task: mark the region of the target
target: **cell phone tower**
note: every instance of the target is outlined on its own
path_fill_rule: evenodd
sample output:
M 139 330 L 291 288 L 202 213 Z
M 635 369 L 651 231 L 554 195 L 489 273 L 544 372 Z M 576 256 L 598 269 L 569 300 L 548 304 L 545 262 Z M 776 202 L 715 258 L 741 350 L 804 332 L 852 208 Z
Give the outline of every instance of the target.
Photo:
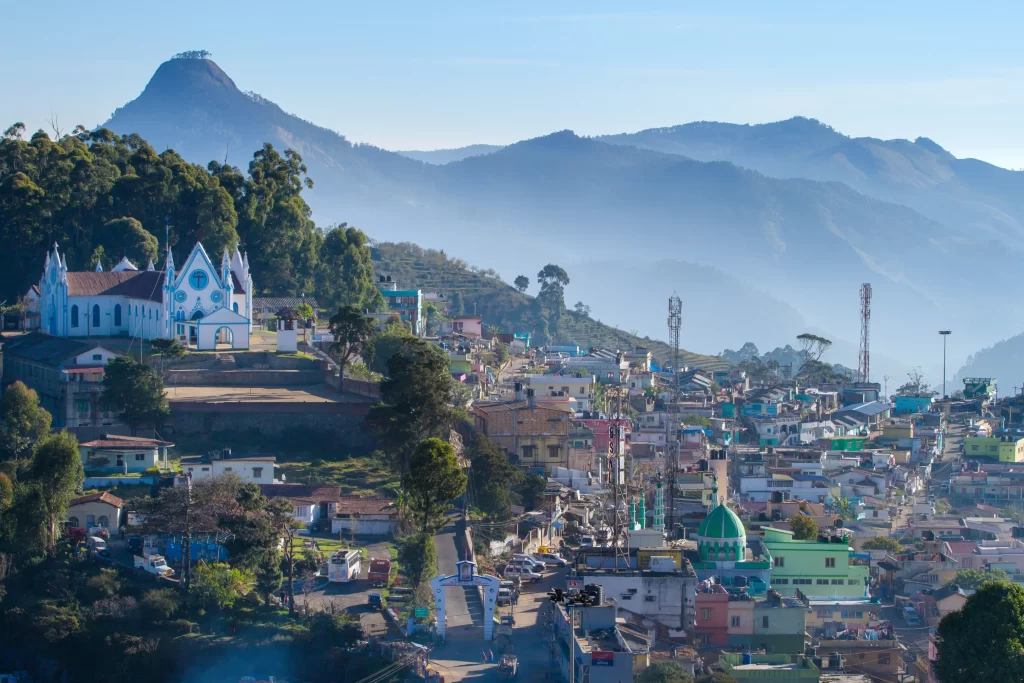
M 861 307 L 861 329 L 858 366 L 859 381 L 865 383 L 870 382 L 870 366 L 869 333 L 871 309 L 872 288 L 870 283 L 863 283 L 860 291 Z
M 669 332 L 669 344 L 672 349 L 673 356 L 672 359 L 674 372 L 676 377 L 675 386 L 676 394 L 678 391 L 678 377 L 680 369 L 679 360 L 679 353 L 681 322 L 681 300 L 679 296 L 674 295 L 669 298 L 668 310 L 669 314 L 667 321 Z

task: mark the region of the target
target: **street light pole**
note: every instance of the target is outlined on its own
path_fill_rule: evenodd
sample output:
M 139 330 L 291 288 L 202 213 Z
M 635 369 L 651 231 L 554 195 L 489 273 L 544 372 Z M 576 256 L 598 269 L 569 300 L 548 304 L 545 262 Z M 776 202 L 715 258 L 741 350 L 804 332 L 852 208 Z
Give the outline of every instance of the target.
M 939 333 L 943 339 L 943 399 L 948 398 L 946 391 L 946 339 L 951 334 L 951 330 L 940 330 Z

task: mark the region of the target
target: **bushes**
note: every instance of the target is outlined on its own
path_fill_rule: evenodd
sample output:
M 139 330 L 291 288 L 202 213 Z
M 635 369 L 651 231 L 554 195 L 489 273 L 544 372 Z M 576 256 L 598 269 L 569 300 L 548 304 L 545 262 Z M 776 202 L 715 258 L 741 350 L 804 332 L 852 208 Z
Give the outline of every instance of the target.
M 411 583 L 415 586 L 427 581 L 436 574 L 437 558 L 436 548 L 433 537 L 428 534 L 414 534 L 399 540 L 399 559 Z
M 175 616 L 182 605 L 178 594 L 173 588 L 149 590 L 144 596 L 140 604 L 143 616 L 149 621 L 166 621 Z

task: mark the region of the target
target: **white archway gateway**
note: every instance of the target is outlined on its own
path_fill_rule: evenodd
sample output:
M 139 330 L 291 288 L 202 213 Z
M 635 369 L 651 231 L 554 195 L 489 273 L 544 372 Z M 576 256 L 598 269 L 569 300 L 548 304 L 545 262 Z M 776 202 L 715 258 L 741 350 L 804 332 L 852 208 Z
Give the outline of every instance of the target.
M 456 574 L 445 577 L 436 577 L 431 580 L 431 588 L 434 595 L 438 635 L 444 639 L 446 629 L 445 620 L 446 610 L 445 589 L 449 587 L 457 587 L 476 586 L 483 587 L 484 620 L 484 640 L 491 641 L 493 634 L 495 605 L 501 582 L 499 578 L 494 576 L 476 574 L 477 563 L 470 561 L 458 561 L 456 565 Z

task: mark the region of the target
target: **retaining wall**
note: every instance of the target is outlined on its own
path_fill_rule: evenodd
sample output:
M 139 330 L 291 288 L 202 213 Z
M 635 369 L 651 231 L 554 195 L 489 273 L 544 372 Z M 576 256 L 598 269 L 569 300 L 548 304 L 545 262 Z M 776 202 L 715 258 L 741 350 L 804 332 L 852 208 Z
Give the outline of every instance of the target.
M 333 433 L 341 446 L 356 450 L 374 447 L 374 437 L 363 421 L 372 404 L 367 402 L 335 403 L 256 402 L 223 403 L 176 402 L 172 403 L 171 426 L 174 434 L 204 434 L 217 431 L 258 431 L 264 434 L 276 435 L 288 430 L 301 430 Z

